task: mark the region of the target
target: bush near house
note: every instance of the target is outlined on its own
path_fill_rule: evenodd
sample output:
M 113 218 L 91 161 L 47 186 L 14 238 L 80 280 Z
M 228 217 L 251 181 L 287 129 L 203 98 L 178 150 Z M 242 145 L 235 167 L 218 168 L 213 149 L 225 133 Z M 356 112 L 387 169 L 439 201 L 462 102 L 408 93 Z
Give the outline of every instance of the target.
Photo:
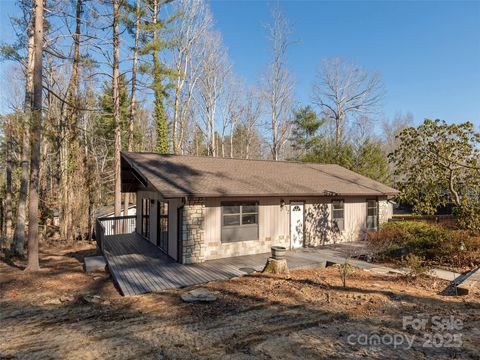
M 403 261 L 408 254 L 412 254 L 422 259 L 426 263 L 437 265 L 444 265 L 462 269 L 472 267 L 480 258 L 480 235 L 469 231 L 464 230 L 450 229 L 436 224 L 414 221 L 405 221 L 403 222 L 391 222 L 383 224 L 380 228 L 378 234 L 371 237 L 371 242 L 379 257 L 388 260 Z

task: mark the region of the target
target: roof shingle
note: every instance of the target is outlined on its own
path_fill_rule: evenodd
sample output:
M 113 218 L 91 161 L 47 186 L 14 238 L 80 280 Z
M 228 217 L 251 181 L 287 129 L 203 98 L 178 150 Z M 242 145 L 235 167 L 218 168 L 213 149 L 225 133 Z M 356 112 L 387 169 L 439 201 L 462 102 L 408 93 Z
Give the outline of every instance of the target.
M 190 196 L 203 197 L 247 196 L 315 196 L 330 195 L 345 196 L 364 195 L 368 196 L 395 195 L 399 192 L 390 187 L 337 165 L 331 164 L 322 164 L 287 161 L 250 160 L 176 155 L 163 155 L 156 153 L 132 153 L 122 153 L 123 158 L 166 198 Z

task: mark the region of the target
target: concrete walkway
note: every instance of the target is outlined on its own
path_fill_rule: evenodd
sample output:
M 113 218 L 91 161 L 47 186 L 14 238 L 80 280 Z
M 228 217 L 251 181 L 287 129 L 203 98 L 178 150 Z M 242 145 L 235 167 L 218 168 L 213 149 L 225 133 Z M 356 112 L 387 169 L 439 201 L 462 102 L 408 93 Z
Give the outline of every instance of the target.
M 363 242 L 351 242 L 332 245 L 327 245 L 322 247 L 311 249 L 301 249 L 300 252 L 313 252 L 318 254 L 323 260 L 335 263 L 344 263 L 347 257 L 349 262 L 353 266 L 373 272 L 381 274 L 394 274 L 392 273 L 405 274 L 409 273 L 407 268 L 395 268 L 359 260 L 355 259 L 362 255 L 368 255 L 367 243 Z M 432 269 L 426 274 L 432 277 L 448 281 L 453 282 L 457 285 L 463 285 L 470 287 L 480 284 L 480 266 L 468 273 L 462 274 L 455 272 L 437 268 Z

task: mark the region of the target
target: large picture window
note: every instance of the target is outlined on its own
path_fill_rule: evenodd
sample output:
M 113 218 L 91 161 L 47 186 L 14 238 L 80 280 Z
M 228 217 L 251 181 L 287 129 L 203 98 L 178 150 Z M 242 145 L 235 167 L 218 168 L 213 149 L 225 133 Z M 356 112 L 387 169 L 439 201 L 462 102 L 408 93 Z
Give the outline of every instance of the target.
M 222 205 L 222 219 L 221 242 L 228 242 L 243 241 L 254 240 L 258 240 L 258 202 L 225 202 L 220 205 Z
M 333 226 L 336 231 L 343 231 L 344 229 L 344 225 L 345 221 L 344 216 L 344 201 L 342 200 L 333 200 L 332 203 L 332 220 Z
M 367 217 L 366 221 L 367 229 L 369 230 L 373 230 L 377 229 L 377 224 L 378 204 L 376 200 L 367 200 Z
M 146 198 L 142 198 L 142 216 L 141 233 L 144 237 L 149 238 L 150 236 L 150 199 Z

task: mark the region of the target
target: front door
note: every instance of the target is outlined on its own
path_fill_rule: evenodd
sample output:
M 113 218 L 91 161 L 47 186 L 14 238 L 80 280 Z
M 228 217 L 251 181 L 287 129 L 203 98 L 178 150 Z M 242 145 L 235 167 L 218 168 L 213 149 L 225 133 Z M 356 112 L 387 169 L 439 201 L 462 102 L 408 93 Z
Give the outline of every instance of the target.
M 299 248 L 303 246 L 304 238 L 304 202 L 290 202 L 290 230 L 291 248 Z

